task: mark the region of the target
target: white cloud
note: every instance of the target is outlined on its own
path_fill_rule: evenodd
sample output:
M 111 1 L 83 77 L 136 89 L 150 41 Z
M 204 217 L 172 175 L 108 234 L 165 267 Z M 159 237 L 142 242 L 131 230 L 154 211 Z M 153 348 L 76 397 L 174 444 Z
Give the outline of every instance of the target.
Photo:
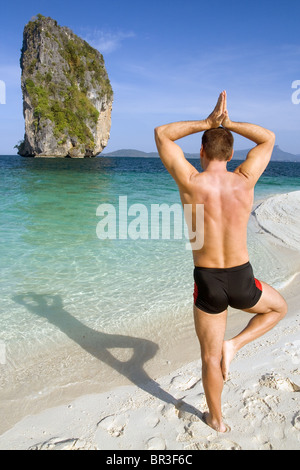
M 135 32 L 126 32 L 122 31 L 114 32 L 109 32 L 101 30 L 95 30 L 91 33 L 88 33 L 85 37 L 85 39 L 90 45 L 96 49 L 98 49 L 101 53 L 108 54 L 113 52 L 121 47 L 123 41 L 127 39 L 135 37 Z

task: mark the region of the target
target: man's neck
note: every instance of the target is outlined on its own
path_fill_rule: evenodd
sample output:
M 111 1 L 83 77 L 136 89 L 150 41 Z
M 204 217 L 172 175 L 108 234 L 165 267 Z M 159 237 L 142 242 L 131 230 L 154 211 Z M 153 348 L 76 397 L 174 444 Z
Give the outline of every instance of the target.
M 204 170 L 206 172 L 223 173 L 227 172 L 227 161 L 212 160 L 210 161 L 206 161 L 205 167 Z

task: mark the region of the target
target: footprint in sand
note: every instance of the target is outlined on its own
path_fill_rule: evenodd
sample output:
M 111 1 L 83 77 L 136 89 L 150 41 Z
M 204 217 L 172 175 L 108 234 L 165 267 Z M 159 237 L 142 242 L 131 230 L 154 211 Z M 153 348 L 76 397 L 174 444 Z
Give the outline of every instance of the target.
M 300 387 L 288 378 L 280 377 L 282 376 L 272 373 L 270 374 L 263 375 L 259 381 L 259 384 L 273 389 L 278 390 L 293 392 L 298 392 L 300 391 Z
M 148 450 L 165 450 L 166 448 L 166 443 L 164 439 L 160 437 L 152 437 L 147 441 L 146 446 Z
M 292 423 L 295 428 L 295 429 L 300 430 L 300 412 L 298 412 L 294 417 Z
M 204 441 L 200 441 L 194 442 L 184 448 L 187 450 L 241 450 L 241 447 L 236 442 L 225 439 L 220 438 L 219 440 L 218 438 L 210 442 Z
M 145 422 L 146 426 L 150 428 L 155 428 L 160 422 L 160 418 L 155 414 L 150 414 L 146 417 Z
M 237 443 L 226 439 L 221 438 L 213 441 L 209 444 L 207 445 L 207 449 L 210 450 L 241 450 L 241 448 Z
M 285 347 L 283 349 L 284 352 L 290 355 L 292 363 L 295 364 L 299 364 L 300 362 L 300 340 L 297 340 L 291 343 L 286 343 Z
M 59 451 L 82 450 L 86 450 L 90 451 L 99 449 L 93 444 L 79 439 L 71 439 L 61 440 L 54 438 L 48 441 L 41 443 L 29 448 L 29 450 L 37 450 L 46 451 L 50 450 Z
M 102 429 L 107 431 L 112 437 L 119 437 L 122 435 L 127 424 L 127 419 L 126 415 L 122 415 L 118 416 L 114 415 L 110 415 L 100 420 L 97 426 Z
M 196 386 L 196 385 L 202 380 L 198 377 L 187 375 L 182 375 L 184 376 L 178 375 L 180 376 L 175 376 L 171 381 L 171 386 L 182 391 L 185 391 L 190 390 Z

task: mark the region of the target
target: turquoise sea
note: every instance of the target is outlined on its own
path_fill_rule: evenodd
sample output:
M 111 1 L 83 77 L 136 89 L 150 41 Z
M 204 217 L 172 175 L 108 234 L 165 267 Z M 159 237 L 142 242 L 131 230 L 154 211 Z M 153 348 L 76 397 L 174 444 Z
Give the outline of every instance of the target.
M 95 331 L 107 349 L 117 348 L 116 339 L 139 337 L 150 338 L 158 345 L 169 341 L 185 324 L 191 314 L 193 283 L 193 266 L 191 252 L 185 249 L 186 239 L 174 240 L 129 239 L 101 240 L 97 237 L 96 228 L 100 219 L 97 215 L 98 205 L 106 203 L 118 207 L 120 196 L 127 196 L 128 206 L 136 203 L 143 204 L 150 209 L 151 204 L 167 204 L 180 203 L 177 187 L 158 159 L 100 157 L 82 160 L 60 159 L 26 159 L 16 156 L 0 156 L 0 264 L 1 268 L 0 343 L 2 350 L 2 364 L 0 356 L 0 400 L 17 399 L 20 393 L 41 395 L 56 381 L 63 388 L 78 380 L 92 381 L 85 360 L 80 360 L 80 348 L 96 357 L 92 350 Z M 300 190 L 300 163 L 271 162 L 256 188 L 255 197 L 257 201 L 270 195 Z M 249 231 L 250 256 L 258 277 L 270 282 L 284 282 L 292 274 L 288 271 L 278 274 L 269 261 L 264 258 L 263 250 L 254 239 L 254 231 Z M 88 367 L 92 374 L 97 374 L 99 361 Z M 233 169 L 240 162 L 232 161 L 228 169 Z M 195 166 L 199 168 L 198 160 L 191 160 Z

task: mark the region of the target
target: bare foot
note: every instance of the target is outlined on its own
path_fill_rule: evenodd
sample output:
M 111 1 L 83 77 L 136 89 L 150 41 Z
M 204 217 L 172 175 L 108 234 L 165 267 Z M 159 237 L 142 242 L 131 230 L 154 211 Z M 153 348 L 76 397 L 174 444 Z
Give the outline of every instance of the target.
M 230 340 L 228 341 L 224 341 L 223 343 L 222 358 L 222 372 L 224 380 L 224 381 L 228 381 L 229 369 L 230 363 L 231 363 L 236 353 L 236 351 L 231 341 Z
M 231 430 L 231 428 L 222 421 L 220 422 L 222 423 L 216 422 L 215 422 L 212 420 L 209 412 L 205 412 L 202 416 L 204 423 L 213 429 L 218 432 L 224 433 L 232 431 Z

